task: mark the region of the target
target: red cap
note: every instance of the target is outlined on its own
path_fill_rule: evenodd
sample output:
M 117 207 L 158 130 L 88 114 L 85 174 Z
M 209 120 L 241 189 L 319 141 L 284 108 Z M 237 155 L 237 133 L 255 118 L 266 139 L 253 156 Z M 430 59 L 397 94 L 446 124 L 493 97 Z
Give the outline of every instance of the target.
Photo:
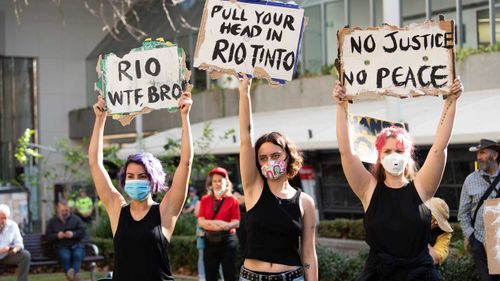
M 214 174 L 218 174 L 224 177 L 228 177 L 228 174 L 227 170 L 221 167 L 218 167 L 214 168 L 209 172 L 209 176 L 212 176 Z

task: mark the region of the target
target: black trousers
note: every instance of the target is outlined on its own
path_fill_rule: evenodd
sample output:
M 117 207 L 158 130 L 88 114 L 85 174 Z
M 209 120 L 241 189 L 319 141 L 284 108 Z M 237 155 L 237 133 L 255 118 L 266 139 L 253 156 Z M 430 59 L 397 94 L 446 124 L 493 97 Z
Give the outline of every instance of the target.
M 204 257 L 204 261 L 206 281 L 218 281 L 218 276 L 219 266 L 221 263 L 222 266 L 224 281 L 237 281 L 236 270 L 236 262 L 238 245 L 238 241 L 236 235 L 232 234 L 226 237 L 222 242 L 218 243 L 210 243 L 207 241 L 205 242 Z
M 476 239 L 473 233 L 469 239 L 470 247 L 476 267 L 478 270 L 482 281 L 500 281 L 500 275 L 490 275 L 488 271 L 487 258 L 484 246 L 484 244 Z

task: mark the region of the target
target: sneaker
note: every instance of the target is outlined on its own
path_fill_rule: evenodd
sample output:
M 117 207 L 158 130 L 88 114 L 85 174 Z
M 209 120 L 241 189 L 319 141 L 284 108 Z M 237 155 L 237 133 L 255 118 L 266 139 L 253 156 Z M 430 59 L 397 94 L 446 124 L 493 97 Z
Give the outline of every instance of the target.
M 73 281 L 80 281 L 79 273 L 78 272 L 74 274 L 74 278 Z
M 72 268 L 70 268 L 66 273 L 67 280 L 69 281 L 73 281 L 75 276 L 74 269 Z

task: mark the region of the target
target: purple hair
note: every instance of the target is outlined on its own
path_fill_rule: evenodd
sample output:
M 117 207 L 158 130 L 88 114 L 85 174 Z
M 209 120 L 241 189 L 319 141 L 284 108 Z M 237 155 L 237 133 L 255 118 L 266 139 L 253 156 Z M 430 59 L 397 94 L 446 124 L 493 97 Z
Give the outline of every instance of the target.
M 132 163 L 138 164 L 143 166 L 148 177 L 150 181 L 150 187 L 153 194 L 157 192 L 162 192 L 166 190 L 165 181 L 166 175 L 163 169 L 161 162 L 155 157 L 150 153 L 140 153 L 136 154 L 133 154 L 128 157 L 124 165 L 119 173 L 119 182 L 121 187 L 123 188 L 125 184 L 126 176 L 126 171 L 129 164 Z

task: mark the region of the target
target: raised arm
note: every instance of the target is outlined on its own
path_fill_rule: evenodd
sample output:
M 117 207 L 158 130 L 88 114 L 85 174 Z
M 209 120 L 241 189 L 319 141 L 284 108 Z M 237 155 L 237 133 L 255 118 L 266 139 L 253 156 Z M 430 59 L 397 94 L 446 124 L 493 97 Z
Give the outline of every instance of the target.
M 457 105 L 457 100 L 462 93 L 463 87 L 459 79 L 456 79 L 451 88 L 451 93 L 445 100 L 442 113 L 436 132 L 434 142 L 422 167 L 415 177 L 415 186 L 421 198 L 424 202 L 433 197 L 439 186 L 444 170 L 446 162 L 447 148 L 451 137 L 454 124 Z
M 192 103 L 191 94 L 190 92 L 184 92 L 179 101 L 179 107 L 181 115 L 182 128 L 181 145 L 180 160 L 175 172 L 170 190 L 166 193 L 160 205 L 161 212 L 162 224 L 167 230 L 167 238 L 170 238 L 173 232 L 177 218 L 182 210 L 187 194 L 189 180 L 193 159 L 193 145 L 189 115 Z
M 251 85 L 251 80 L 244 74 L 240 74 L 239 91 L 239 116 L 240 138 L 240 171 L 245 197 L 245 204 L 249 210 L 256 202 L 256 197 L 260 194 L 260 190 L 255 190 L 258 188 L 262 189 L 263 183 L 263 179 L 259 176 L 259 172 L 256 166 L 256 161 L 254 149 L 253 132 L 253 128 L 250 93 Z
M 336 133 L 339 151 L 341 156 L 342 167 L 345 175 L 352 190 L 362 202 L 365 210 L 369 204 L 368 191 L 370 188 L 374 188 L 376 184 L 376 180 L 372 174 L 364 167 L 358 156 L 353 153 L 350 143 L 350 137 L 348 125 L 348 102 L 346 98 L 345 90 L 339 81 L 336 81 L 335 87 L 333 93 L 333 99 L 337 102 L 336 111 Z
M 113 236 L 116 231 L 121 207 L 126 203 L 123 197 L 113 185 L 109 176 L 103 165 L 103 138 L 104 130 L 107 114 L 104 110 L 106 110 L 106 106 L 102 95 L 99 95 L 97 103 L 92 107 L 96 116 L 88 153 L 90 169 L 97 193 L 105 208 L 110 220 Z

